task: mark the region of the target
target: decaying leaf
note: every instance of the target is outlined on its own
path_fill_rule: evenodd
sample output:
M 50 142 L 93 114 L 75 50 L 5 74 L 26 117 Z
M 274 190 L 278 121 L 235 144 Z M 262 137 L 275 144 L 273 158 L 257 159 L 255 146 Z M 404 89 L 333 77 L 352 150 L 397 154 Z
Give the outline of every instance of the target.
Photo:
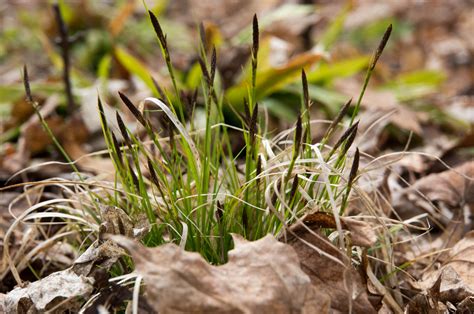
M 66 310 L 77 311 L 82 304 L 84 300 L 90 296 L 97 283 L 101 272 L 107 271 L 118 259 L 122 255 L 124 255 L 124 251 L 113 242 L 109 240 L 99 245 L 97 241 L 74 262 L 73 266 L 65 270 L 56 272 L 40 280 L 28 284 L 24 287 L 18 287 L 8 293 L 4 298 L 3 304 L 5 313 L 32 313 L 52 311 L 48 313 L 62 313 Z
M 454 211 L 461 210 L 464 205 L 474 204 L 474 160 L 463 164 L 453 169 L 438 173 L 429 175 L 418 180 L 416 183 L 394 195 L 394 207 L 401 216 L 414 216 L 418 214 L 423 210 L 426 211 L 439 221 L 448 224 L 454 216 Z M 466 217 L 465 221 L 469 221 L 470 217 Z M 436 209 L 434 203 L 438 205 Z
M 374 226 L 368 222 L 359 220 L 349 217 L 341 217 L 341 221 L 345 224 L 346 228 L 350 231 L 352 244 L 356 246 L 366 247 L 370 248 L 370 247 L 374 246 L 377 240 L 377 235 L 375 231 Z
M 319 236 L 314 232 L 310 232 L 307 227 L 303 226 L 300 222 L 291 227 L 290 232 L 287 236 L 287 243 L 294 248 L 300 260 L 302 269 L 311 279 L 312 284 L 316 287 L 317 291 L 322 291 L 330 297 L 331 303 L 331 309 L 345 313 L 352 311 L 352 313 L 375 313 L 376 311 L 368 299 L 367 289 L 361 276 L 357 271 L 350 266 L 350 262 L 345 254 L 321 236 Z
M 440 173 L 427 176 L 417 181 L 411 188 L 411 190 L 416 190 L 420 192 L 425 196 L 432 201 L 436 201 L 443 202 L 452 207 L 467 203 L 469 204 L 474 202 L 474 161 L 470 161 L 451 170 L 448 170 Z
M 101 208 L 102 224 L 104 228 L 103 232 L 116 235 L 124 235 L 131 238 L 140 239 L 149 231 L 150 227 L 146 216 L 142 216 L 138 217 L 137 221 L 132 221 L 125 211 L 117 207 L 107 206 Z
M 86 298 L 92 293 L 94 280 L 91 278 L 76 274 L 71 268 L 64 271 L 54 273 L 38 281 L 28 284 L 25 288 L 18 287 L 8 293 L 4 301 L 5 313 L 30 313 L 50 311 L 55 307 L 54 313 L 61 313 L 66 309 L 77 310 L 82 302 L 81 298 Z
M 93 276 L 97 267 L 103 270 L 108 269 L 117 261 L 119 257 L 125 254 L 124 250 L 117 246 L 114 242 L 108 240 L 100 244 L 96 241 L 75 261 L 72 267 L 75 273 L 85 276 Z
M 424 297 L 419 297 L 413 300 L 409 306 L 412 314 L 415 309 L 424 306 L 433 309 L 439 309 L 438 305 L 441 304 L 447 305 L 449 302 L 459 310 L 463 309 L 466 313 L 474 311 L 474 304 L 472 301 L 474 297 L 474 231 L 471 231 L 451 249 L 448 260 L 444 263 L 440 269 L 426 272 L 423 280 L 418 283 L 419 287 L 423 292 Z
M 291 247 L 278 241 L 270 235 L 254 242 L 248 242 L 238 236 L 234 236 L 234 249 L 230 251 L 228 263 L 221 266 L 210 265 L 197 253 L 184 251 L 174 244 L 166 244 L 156 248 L 149 249 L 127 238 L 115 236 L 114 239 L 129 250 L 135 262 L 136 270 L 144 279 L 149 302 L 155 310 L 161 313 L 182 313 L 187 312 L 204 313 L 328 313 L 330 300 L 324 292 L 314 289 L 308 276 L 301 270 L 297 255 Z
M 358 220 L 353 217 L 341 217 L 342 228 L 350 231 L 352 244 L 356 246 L 366 247 L 370 247 L 374 245 L 377 240 L 377 236 L 375 231 L 373 227 L 370 223 L 364 221 Z M 329 213 L 323 212 L 316 212 L 311 214 L 306 215 L 303 219 L 304 223 L 311 228 L 315 227 L 322 228 L 329 228 L 336 229 L 336 223 L 333 215 Z

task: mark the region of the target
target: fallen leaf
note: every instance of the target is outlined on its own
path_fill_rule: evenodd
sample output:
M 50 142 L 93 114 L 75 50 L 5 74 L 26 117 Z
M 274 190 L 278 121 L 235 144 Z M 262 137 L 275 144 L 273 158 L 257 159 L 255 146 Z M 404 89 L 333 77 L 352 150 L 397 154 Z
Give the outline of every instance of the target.
M 417 190 L 420 192 L 432 201 L 438 201 L 443 202 L 450 206 L 457 206 L 464 203 L 468 203 L 469 204 L 474 202 L 474 160 L 452 169 L 439 173 L 430 175 L 420 179 L 410 188 L 413 190 Z
M 330 297 L 331 303 L 331 310 L 347 313 L 352 309 L 352 313 L 377 313 L 368 299 L 367 289 L 363 279 L 359 273 L 350 265 L 350 261 L 345 254 L 324 238 L 309 230 L 299 222 L 291 227 L 286 239 L 287 243 L 294 248 L 300 260 L 302 269 L 310 278 L 317 291 L 322 291 Z
M 204 313 L 328 313 L 330 301 L 323 290 L 318 291 L 312 286 L 309 277 L 301 270 L 297 255 L 291 247 L 278 241 L 270 235 L 254 242 L 248 242 L 234 234 L 234 249 L 229 252 L 229 262 L 220 266 L 209 265 L 198 253 L 184 251 L 174 244 L 167 244 L 154 248 L 146 248 L 134 241 L 120 236 L 114 236 L 113 239 L 129 250 L 135 262 L 136 272 L 143 276 L 146 286 L 148 301 L 155 310 L 161 313 L 181 313 L 185 312 Z
M 465 235 L 463 239 L 456 244 L 452 249 L 449 255 L 450 259 L 444 264 L 444 267 L 451 267 L 470 288 L 474 290 L 474 274 L 473 270 L 474 264 L 474 230 Z
M 67 310 L 77 312 L 85 299 L 87 299 L 103 278 L 103 273 L 108 271 L 120 256 L 124 255 L 124 250 L 119 247 L 112 240 L 108 240 L 101 244 L 97 241 L 90 246 L 74 263 L 72 267 L 61 271 L 55 272 L 46 277 L 22 287 L 18 287 L 11 291 L 5 296 L 4 303 L 5 313 L 32 313 L 50 311 L 53 313 L 63 313 Z
M 110 239 L 100 244 L 96 240 L 80 257 L 76 259 L 72 267 L 71 267 L 74 271 L 76 273 L 81 275 L 90 277 L 94 275 L 93 272 L 97 270 L 97 268 L 104 270 L 110 269 L 110 267 L 122 256 L 126 254 L 123 249 L 119 247 L 113 242 Z
M 474 202 L 474 161 L 470 161 L 452 169 L 439 173 L 429 175 L 418 180 L 411 186 L 399 191 L 395 191 L 393 194 L 394 201 L 393 202 L 394 207 L 402 217 L 414 216 L 425 211 L 438 221 L 446 225 L 450 222 L 457 210 L 462 210 L 465 204 L 472 205 Z M 469 222 L 471 220 L 468 215 L 464 221 Z M 433 204 L 437 204 L 436 208 Z
M 448 259 L 442 265 L 439 269 L 426 272 L 421 280 L 414 285 L 421 290 L 424 297 L 419 297 L 411 301 L 408 307 L 413 310 L 409 313 L 414 313 L 415 309 L 423 307 L 433 309 L 437 309 L 439 303 L 446 305 L 451 304 L 456 307 L 463 308 L 472 309 L 474 305 L 472 301 L 474 297 L 474 274 L 472 270 L 474 269 L 474 231 L 471 231 L 450 250 Z
M 64 271 L 54 273 L 38 281 L 28 284 L 25 288 L 18 287 L 7 294 L 4 303 L 5 313 L 30 313 L 50 311 L 54 308 L 56 310 L 52 313 L 61 313 L 66 309 L 74 311 L 79 309 L 80 304 L 80 298 L 86 298 L 92 293 L 94 280 L 90 278 L 81 275 L 77 275 L 71 268 Z M 58 309 L 54 307 L 61 305 Z
M 377 235 L 375 231 L 374 226 L 368 222 L 356 219 L 353 217 L 341 217 L 341 220 L 350 232 L 351 237 L 352 245 L 370 248 L 374 246 L 377 241 Z
M 356 246 L 367 247 L 371 247 L 375 244 L 377 240 L 377 236 L 373 227 L 370 223 L 363 221 L 355 219 L 355 217 L 341 217 L 342 228 L 350 231 L 351 238 L 352 244 Z M 329 213 L 323 212 L 315 212 L 307 215 L 303 218 L 303 222 L 308 226 L 312 228 L 316 227 L 321 228 L 327 228 L 336 229 L 336 222 L 333 215 Z
M 104 232 L 109 234 L 120 235 L 124 235 L 130 238 L 140 239 L 149 232 L 150 226 L 148 221 L 145 215 L 139 216 L 137 220 L 133 221 L 127 213 L 123 210 L 121 208 L 109 206 L 101 207 L 102 224 L 100 225 L 104 226 Z

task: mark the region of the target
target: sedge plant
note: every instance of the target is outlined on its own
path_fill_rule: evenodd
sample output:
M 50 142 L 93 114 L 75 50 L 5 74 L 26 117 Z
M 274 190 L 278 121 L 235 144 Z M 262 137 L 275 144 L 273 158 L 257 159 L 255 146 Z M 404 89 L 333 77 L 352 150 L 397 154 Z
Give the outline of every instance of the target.
M 344 246 L 339 216 L 343 214 L 358 171 L 359 154 L 357 150 L 349 166 L 347 155 L 357 133 L 357 123 L 351 124 L 332 147 L 328 144 L 350 106 L 350 100 L 342 109 L 320 143 L 312 143 L 311 133 L 310 104 L 306 74 L 302 71 L 303 96 L 301 112 L 293 130 L 272 138 L 263 132 L 261 113 L 255 94 L 257 78 L 259 38 L 258 20 L 255 15 L 253 22 L 253 42 L 250 61 L 252 73 L 247 96 L 243 101 L 244 113 L 238 113 L 242 122 L 240 126 L 226 124 L 224 109 L 226 102 L 216 85 L 217 74 L 217 49 L 206 50 L 205 32 L 201 32 L 199 51 L 202 77 L 200 90 L 194 99 L 199 99 L 204 115 L 204 129 L 197 129 L 193 121 L 196 109 L 195 104 L 186 110 L 179 85 L 175 77 L 167 40 L 155 15 L 149 10 L 150 20 L 157 35 L 161 53 L 168 69 L 173 88 L 170 94 L 156 83 L 161 99 L 149 97 L 137 106 L 122 92 L 119 96 L 143 130 L 146 140 L 128 129 L 118 111 L 116 115 L 118 130 L 113 130 L 105 115 L 102 102 L 98 102 L 104 136 L 116 170 L 116 195 L 107 198 L 108 206 L 118 206 L 133 217 L 145 214 L 150 225 L 150 232 L 143 240 L 146 245 L 154 246 L 166 242 L 177 242 L 185 249 L 198 252 L 212 263 L 224 263 L 232 246 L 231 233 L 241 234 L 251 241 L 270 233 L 277 235 L 307 213 L 316 210 L 332 213 L 338 226 L 340 245 Z M 230 130 L 242 133 L 244 145 L 235 152 L 232 145 L 234 140 Z M 150 112 L 157 112 L 163 117 L 162 130 L 148 118 Z M 368 76 L 372 73 L 377 57 L 370 66 Z M 388 35 L 383 40 L 385 45 Z
M 253 43 L 251 53 L 251 80 L 248 85 L 247 97 L 242 99 L 244 112 L 236 112 L 241 122 L 240 126 L 228 124 L 226 118 L 228 104 L 218 86 L 217 52 L 215 48 L 207 49 L 205 32 L 201 30 L 201 39 L 198 50 L 201 73 L 201 89 L 193 93 L 192 101 L 188 102 L 182 98 L 183 92 L 176 78 L 166 37 L 156 16 L 149 10 L 149 18 L 157 35 L 159 47 L 172 83 L 172 91 L 164 90 L 157 81 L 153 80 L 161 98 L 149 97 L 135 105 L 125 93 L 119 93 L 120 98 L 136 120 L 139 131 L 132 131 L 117 110 L 115 117 L 117 128 L 109 121 L 99 97 L 98 106 L 102 128 L 109 155 L 115 168 L 115 181 L 102 184 L 100 191 L 84 188 L 79 201 L 91 226 L 78 232 L 89 238 L 92 233 L 100 234 L 100 209 L 105 207 L 125 212 L 134 224 L 145 218 L 149 226 L 148 233 L 140 239 L 146 246 L 155 246 L 172 241 L 187 250 L 198 252 L 212 264 L 226 263 L 227 253 L 233 246 L 231 234 L 239 234 L 250 240 L 256 240 L 268 234 L 280 235 L 292 224 L 301 219 L 308 213 L 318 211 L 330 213 L 336 222 L 339 245 L 345 247 L 340 218 L 346 208 L 353 185 L 357 178 L 359 159 L 358 149 L 349 159 L 349 152 L 356 136 L 358 123 L 352 123 L 371 74 L 390 33 L 389 28 L 368 70 L 363 89 L 348 128 L 336 139 L 335 134 L 350 109 L 351 101 L 347 102 L 330 125 L 321 141 L 314 144 L 311 134 L 311 127 L 323 127 L 310 117 L 311 102 L 309 96 L 306 75 L 302 70 L 302 83 L 303 89 L 300 113 L 294 127 L 275 136 L 265 133 L 263 111 L 256 98 L 259 39 L 258 17 L 253 20 Z M 236 132 L 243 138 L 243 144 L 235 150 Z M 194 123 L 200 109 L 205 123 Z M 161 115 L 161 124 L 157 125 L 152 118 L 153 114 Z M 87 186 L 88 182 L 83 181 L 76 184 Z M 328 234 L 335 230 L 327 230 Z

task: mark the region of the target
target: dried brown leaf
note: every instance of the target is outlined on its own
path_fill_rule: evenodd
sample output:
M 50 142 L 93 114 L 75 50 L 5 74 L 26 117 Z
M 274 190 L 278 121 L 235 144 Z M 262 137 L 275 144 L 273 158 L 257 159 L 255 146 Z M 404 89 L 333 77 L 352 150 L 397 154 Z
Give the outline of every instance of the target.
M 450 224 L 457 211 L 461 210 L 465 204 L 474 204 L 474 161 L 470 161 L 450 170 L 445 171 L 429 175 L 418 180 L 411 186 L 392 194 L 394 199 L 393 204 L 398 214 L 402 217 L 412 217 L 425 211 L 438 221 L 445 225 Z M 468 217 L 462 221 L 468 222 L 472 219 Z
M 352 244 L 356 246 L 367 247 L 372 247 L 376 243 L 377 239 L 377 235 L 373 227 L 370 223 L 349 217 L 341 217 L 341 220 L 343 229 L 349 230 L 351 235 Z M 312 229 L 319 228 L 327 228 L 336 229 L 336 222 L 334 217 L 332 214 L 325 212 L 318 212 L 306 215 L 303 219 L 303 223 Z
M 474 160 L 463 164 L 453 169 L 424 177 L 417 181 L 409 190 L 418 191 L 430 200 L 435 201 L 442 202 L 452 207 L 459 206 L 460 204 L 467 203 L 469 204 L 474 203 Z
M 138 217 L 142 218 L 136 222 L 131 219 L 123 209 L 113 206 L 105 206 L 101 208 L 102 224 L 104 227 L 104 232 L 107 233 L 117 235 L 123 235 L 132 238 L 140 238 L 146 234 L 149 230 L 149 225 L 146 217 Z
M 129 250 L 135 262 L 136 270 L 145 280 L 149 304 L 160 313 L 180 313 L 185 312 L 204 313 L 324 313 L 329 311 L 329 300 L 325 294 L 314 289 L 308 276 L 301 270 L 297 255 L 291 247 L 276 240 L 270 234 L 263 238 L 254 242 L 248 242 L 242 238 L 234 236 L 235 248 L 229 252 L 229 262 L 221 266 L 210 265 L 197 253 L 187 252 L 172 244 L 166 244 L 156 248 L 146 248 L 136 242 L 123 237 L 113 237 Z
M 347 256 L 323 237 L 309 231 L 301 224 L 296 224 L 290 228 L 290 233 L 287 237 L 287 243 L 291 245 L 295 250 L 300 260 L 302 269 L 310 278 L 317 291 L 323 291 L 331 298 L 331 310 L 346 313 L 352 309 L 352 313 L 377 313 L 368 299 L 367 289 L 363 279 L 359 273 L 351 267 Z M 315 249 L 316 247 L 320 252 Z
M 471 299 L 474 298 L 474 230 L 465 235 L 463 239 L 456 244 L 450 251 L 447 261 L 443 263 L 440 269 L 426 272 L 423 278 L 416 286 L 424 292 L 428 294 L 428 299 L 417 298 L 410 303 L 409 308 L 416 309 L 424 305 L 429 308 L 436 309 L 434 305 L 451 303 L 456 306 L 469 308 Z
M 78 311 L 80 304 L 80 298 L 87 298 L 93 292 L 93 279 L 77 274 L 71 269 L 54 273 L 38 281 L 28 284 L 25 288 L 17 287 L 6 295 L 4 302 L 5 313 L 28 313 L 45 312 L 54 308 L 61 303 L 60 308 L 55 309 L 54 313 L 62 313 L 67 310 Z
M 119 247 L 113 242 L 111 240 L 107 240 L 100 245 L 98 241 L 94 242 L 79 258 L 78 257 L 71 268 L 76 274 L 89 277 L 94 277 L 94 272 L 100 269 L 107 270 L 118 260 L 120 256 L 125 255 L 125 253 L 123 249 Z
M 353 218 L 347 217 L 341 217 L 341 220 L 349 231 L 350 231 L 352 244 L 358 246 L 365 247 L 369 248 L 374 246 L 377 240 L 377 235 L 374 229 L 373 225 L 368 222 L 359 220 Z

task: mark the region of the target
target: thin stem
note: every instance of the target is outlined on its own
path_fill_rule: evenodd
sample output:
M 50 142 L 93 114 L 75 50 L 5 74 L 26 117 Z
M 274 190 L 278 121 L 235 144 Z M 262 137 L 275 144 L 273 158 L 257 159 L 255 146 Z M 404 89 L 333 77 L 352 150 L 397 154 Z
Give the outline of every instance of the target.
M 65 86 L 65 91 L 67 99 L 67 111 L 70 116 L 73 112 L 75 107 L 73 98 L 71 81 L 70 78 L 70 64 L 69 47 L 69 43 L 68 32 L 67 27 L 62 17 L 59 5 L 56 2 L 53 7 L 55 14 L 57 24 L 60 37 L 60 42 L 61 52 L 63 63 L 63 79 Z

